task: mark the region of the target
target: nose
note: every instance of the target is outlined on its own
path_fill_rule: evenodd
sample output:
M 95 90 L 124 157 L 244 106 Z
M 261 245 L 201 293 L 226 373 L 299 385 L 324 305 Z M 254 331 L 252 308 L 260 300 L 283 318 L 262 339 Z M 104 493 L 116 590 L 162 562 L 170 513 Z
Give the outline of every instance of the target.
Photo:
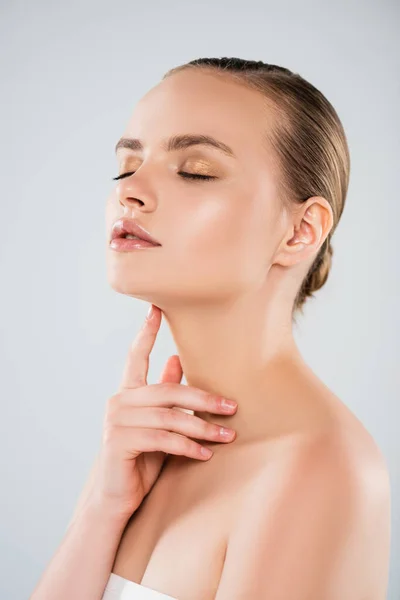
M 149 212 L 153 211 L 156 205 L 156 199 L 154 194 L 145 183 L 143 179 L 141 179 L 135 174 L 132 175 L 120 180 L 115 191 L 118 203 L 126 209 L 139 209 L 143 212 Z
M 123 206 L 123 207 L 132 208 L 136 207 L 141 208 L 145 205 L 145 202 L 137 198 L 125 195 L 120 195 L 119 194 L 118 199 L 119 204 Z

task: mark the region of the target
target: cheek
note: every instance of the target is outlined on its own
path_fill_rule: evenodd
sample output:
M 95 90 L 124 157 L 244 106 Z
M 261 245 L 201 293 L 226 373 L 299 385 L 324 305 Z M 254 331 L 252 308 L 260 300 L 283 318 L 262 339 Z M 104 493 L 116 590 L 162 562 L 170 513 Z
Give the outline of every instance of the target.
M 263 265 L 266 246 L 265 210 L 257 200 L 237 192 L 233 194 L 231 190 L 226 196 L 210 197 L 191 206 L 189 202 L 181 213 L 172 249 L 176 255 L 174 263 L 179 262 L 182 267 L 210 280 L 252 280 L 258 276 Z

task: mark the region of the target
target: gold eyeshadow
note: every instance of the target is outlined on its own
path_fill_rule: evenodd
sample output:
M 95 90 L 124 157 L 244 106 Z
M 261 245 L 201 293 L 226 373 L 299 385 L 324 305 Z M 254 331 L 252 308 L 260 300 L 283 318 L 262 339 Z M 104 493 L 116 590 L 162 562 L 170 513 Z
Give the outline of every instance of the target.
M 207 175 L 217 175 L 215 167 L 211 164 L 209 162 L 197 159 L 198 160 L 186 160 L 183 164 L 181 168 L 188 169 L 196 173 Z

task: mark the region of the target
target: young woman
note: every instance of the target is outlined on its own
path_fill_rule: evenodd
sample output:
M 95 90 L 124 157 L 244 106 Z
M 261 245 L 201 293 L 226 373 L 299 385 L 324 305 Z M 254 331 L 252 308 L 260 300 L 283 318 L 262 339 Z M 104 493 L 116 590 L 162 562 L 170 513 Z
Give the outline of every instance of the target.
M 100 451 L 65 537 L 33 594 L 32 600 L 159 599 L 200 600 L 385 600 L 387 584 L 390 534 L 390 492 L 387 466 L 378 446 L 359 420 L 307 365 L 296 346 L 292 330 L 297 311 L 327 280 L 332 258 L 331 239 L 343 211 L 349 180 L 350 158 L 345 134 L 337 113 L 322 93 L 299 75 L 279 66 L 233 58 L 197 59 L 171 71 L 139 101 L 116 149 L 119 168 L 118 184 L 108 199 L 106 217 L 108 278 L 114 290 L 152 303 L 152 311 L 130 348 L 120 387 L 107 403 Z M 179 352 L 168 360 L 159 383 L 147 385 L 148 360 L 164 314 Z M 221 402 L 223 397 L 236 403 L 233 408 Z M 184 372 L 188 386 L 180 384 Z

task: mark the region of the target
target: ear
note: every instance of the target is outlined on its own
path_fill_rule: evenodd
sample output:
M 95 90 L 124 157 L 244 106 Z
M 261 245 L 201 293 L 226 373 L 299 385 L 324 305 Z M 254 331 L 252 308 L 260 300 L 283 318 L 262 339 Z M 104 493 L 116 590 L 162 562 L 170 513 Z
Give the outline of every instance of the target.
M 290 225 L 275 254 L 273 262 L 284 266 L 288 266 L 296 264 L 308 259 L 312 262 L 333 226 L 333 214 L 331 206 L 325 198 L 318 196 L 307 199 L 304 203 L 296 204 L 292 213 Z

